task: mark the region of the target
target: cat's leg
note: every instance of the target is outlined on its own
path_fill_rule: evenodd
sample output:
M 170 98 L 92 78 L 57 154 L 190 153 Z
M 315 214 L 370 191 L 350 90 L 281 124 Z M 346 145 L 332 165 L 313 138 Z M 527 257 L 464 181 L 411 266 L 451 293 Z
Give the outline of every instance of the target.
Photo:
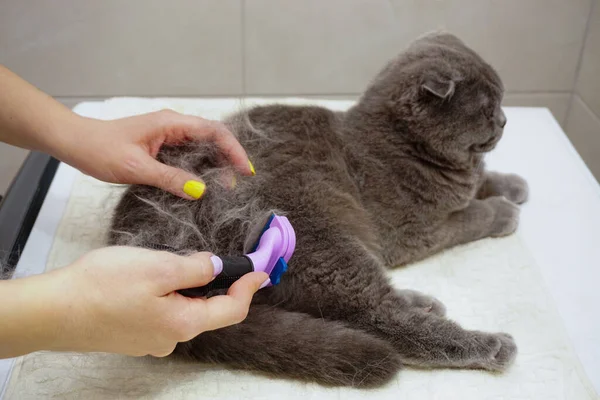
M 389 292 L 385 289 L 363 294 L 375 299 L 381 296 L 373 309 L 365 308 L 363 313 L 358 313 L 353 316 L 355 323 L 364 329 L 385 338 L 391 342 L 399 353 L 404 364 L 427 367 L 476 368 L 497 371 L 505 370 L 513 361 L 516 355 L 517 349 L 512 337 L 504 333 L 490 333 L 466 330 L 456 323 L 433 312 L 427 312 L 408 310 L 404 307 L 405 301 L 397 292 Z
M 496 172 L 486 172 L 483 177 L 481 185 L 478 190 L 475 198 L 482 199 L 498 196 L 503 196 L 512 202 L 517 204 L 521 204 L 527 201 L 529 191 L 527 182 L 522 178 L 515 174 L 504 174 Z
M 406 295 L 409 291 L 398 291 L 391 286 L 382 266 L 365 250 L 350 240 L 344 243 L 323 243 L 310 254 L 304 254 L 301 260 L 296 260 L 309 268 L 293 271 L 282 284 L 266 290 L 272 292 L 268 300 L 293 310 L 301 310 L 314 316 L 343 321 L 388 341 L 392 344 L 404 362 L 415 365 L 438 367 L 480 368 L 491 370 L 503 370 L 512 362 L 516 353 L 516 347 L 511 337 L 501 333 L 488 333 L 463 329 L 458 324 L 422 307 L 414 307 L 420 301 Z M 330 258 L 323 258 L 325 246 Z
M 246 320 L 239 324 L 222 329 L 203 333 L 191 341 L 179 344 L 176 352 L 188 358 L 203 362 L 221 363 L 236 368 L 252 370 L 275 376 L 314 381 L 328 385 L 338 385 L 360 387 L 369 387 L 382 385 L 394 377 L 401 368 L 400 358 L 391 344 L 384 340 L 361 330 L 353 329 L 341 322 L 318 318 L 303 313 L 291 312 L 275 307 L 263 305 L 253 305 Z
M 444 221 L 438 224 L 421 227 L 418 231 L 405 233 L 401 243 L 390 243 L 391 249 L 386 252 L 386 262 L 391 267 L 421 260 L 445 249 L 489 237 L 502 237 L 514 233 L 518 226 L 520 209 L 517 205 L 503 197 L 497 196 L 482 200 L 473 199 L 466 208 L 453 213 Z
M 512 234 L 518 227 L 520 208 L 512 202 L 501 196 L 487 198 L 483 200 L 473 199 L 466 208 L 451 214 L 447 221 L 444 223 L 436 234 L 445 247 L 462 244 L 488 237 L 500 237 Z
M 338 275 L 338 283 L 335 288 L 323 287 L 317 291 L 312 288 L 303 295 L 311 304 L 304 303 L 308 311 L 315 315 L 322 315 L 326 318 L 346 321 L 352 326 L 362 329 L 391 343 L 399 354 L 402 362 L 406 364 L 427 367 L 475 368 L 496 371 L 505 370 L 513 361 L 516 356 L 517 348 L 511 336 L 504 333 L 491 333 L 467 330 L 456 323 L 434 313 L 407 308 L 406 299 L 390 286 L 385 279 L 378 278 L 374 272 L 371 277 L 362 277 L 360 282 L 356 281 L 355 267 L 349 267 L 346 279 Z M 361 265 L 362 276 L 371 266 Z M 318 309 L 310 309 L 315 303 L 319 305 Z
M 361 324 L 371 332 L 377 332 L 391 342 L 399 353 L 404 364 L 428 367 L 477 368 L 495 371 L 505 370 L 513 361 L 516 356 L 517 348 L 512 337 L 504 333 L 489 333 L 464 329 L 454 322 L 430 313 L 402 312 L 387 306 L 383 305 L 376 309 L 368 312 Z
M 401 300 L 401 304 L 406 305 L 404 308 L 417 312 L 430 313 L 440 316 L 444 316 L 446 313 L 446 308 L 440 301 L 433 297 L 417 291 L 408 289 L 403 289 L 401 290 L 396 290 L 396 294 Z
M 374 290 L 378 285 L 371 285 L 361 293 L 369 299 L 369 305 L 361 311 L 348 316 L 351 323 L 383 338 L 393 344 L 404 364 L 427 367 L 476 368 L 497 371 L 505 370 L 513 361 L 518 351 L 511 336 L 504 333 L 491 333 L 467 330 L 455 322 L 431 312 L 408 310 L 404 307 L 405 301 L 397 292 L 389 291 L 385 287 Z

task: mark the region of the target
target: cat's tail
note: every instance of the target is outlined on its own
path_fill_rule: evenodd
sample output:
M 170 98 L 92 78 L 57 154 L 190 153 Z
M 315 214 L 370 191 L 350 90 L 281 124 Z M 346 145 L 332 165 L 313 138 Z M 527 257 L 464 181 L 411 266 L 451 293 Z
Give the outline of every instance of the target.
M 381 385 L 392 379 L 401 367 L 401 361 L 393 346 L 385 341 L 360 330 L 353 329 L 339 322 L 315 318 L 309 315 L 267 306 L 258 305 L 252 307 L 247 318 L 243 323 L 215 331 L 205 332 L 190 342 L 179 344 L 177 352 L 198 361 L 226 364 L 231 367 L 258 371 L 274 376 L 313 381 L 326 385 L 364 387 L 372 387 Z

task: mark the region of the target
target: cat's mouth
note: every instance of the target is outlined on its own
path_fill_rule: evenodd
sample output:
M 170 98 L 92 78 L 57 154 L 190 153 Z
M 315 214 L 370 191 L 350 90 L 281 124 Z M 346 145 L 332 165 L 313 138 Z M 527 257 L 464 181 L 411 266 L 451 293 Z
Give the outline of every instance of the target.
M 475 152 L 481 153 L 488 152 L 494 149 L 501 137 L 501 135 L 495 135 L 487 141 L 485 143 L 473 145 L 471 149 Z

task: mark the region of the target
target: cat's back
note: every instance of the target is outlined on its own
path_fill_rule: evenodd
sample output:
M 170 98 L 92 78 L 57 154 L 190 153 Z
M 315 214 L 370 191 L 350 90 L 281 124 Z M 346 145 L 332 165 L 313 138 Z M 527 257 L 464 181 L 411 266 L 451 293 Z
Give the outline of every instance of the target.
M 324 108 L 309 106 L 270 105 L 258 107 L 233 115 L 224 121 L 243 146 L 256 169 L 256 177 L 239 177 L 234 188 L 222 187 L 217 160 L 212 147 L 206 148 L 200 143 L 161 149 L 160 158 L 162 162 L 192 171 L 206 183 L 207 191 L 200 202 L 182 203 L 175 197 L 166 195 L 157 189 L 143 186 L 133 186 L 123 196 L 114 216 L 111 243 L 138 245 L 140 236 L 144 236 L 143 243 L 165 243 L 176 249 L 199 248 L 228 254 L 242 251 L 239 247 L 253 230 L 264 225 L 264 217 L 274 210 L 296 220 L 295 228 L 298 232 L 310 231 L 316 220 L 356 221 L 363 212 L 355 184 L 350 178 L 344 151 L 342 115 Z M 307 221 L 306 230 L 296 221 Z M 347 231 L 361 231 L 347 226 Z M 358 225 L 364 228 L 364 221 Z
M 282 193 L 293 192 L 293 196 L 302 196 L 309 187 L 314 197 L 325 190 L 351 194 L 356 197 L 356 187 L 350 178 L 345 150 L 348 144 L 344 134 L 344 114 L 316 106 L 295 106 L 275 104 L 253 108 L 229 118 L 225 122 L 237 137 L 255 166 L 266 191 Z M 287 196 L 286 203 L 290 200 Z
M 319 149 L 325 150 L 324 146 L 330 151 L 341 145 L 340 134 L 341 118 L 340 114 L 322 107 L 308 105 L 304 106 L 298 106 L 276 104 L 264 106 L 258 106 L 234 115 L 227 119 L 226 123 L 234 133 L 245 148 L 250 152 L 263 150 L 275 147 L 280 150 L 286 147 L 288 151 L 295 149 L 304 152 L 309 149 L 313 152 L 319 153 Z

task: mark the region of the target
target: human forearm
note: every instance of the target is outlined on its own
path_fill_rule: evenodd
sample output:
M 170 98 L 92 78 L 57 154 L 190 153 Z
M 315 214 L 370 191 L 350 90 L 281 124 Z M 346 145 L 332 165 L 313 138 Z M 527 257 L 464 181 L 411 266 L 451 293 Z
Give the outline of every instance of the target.
M 57 301 L 61 296 L 51 296 L 55 286 L 51 284 L 55 275 L 48 274 L 13 280 L 0 281 L 0 319 L 2 323 L 0 329 L 0 358 L 14 357 L 35 351 L 53 349 L 58 345 L 57 339 L 59 335 L 60 328 L 63 324 L 61 320 L 64 314 L 63 307 Z
M 45 152 L 58 157 L 59 149 L 66 148 L 72 132 L 76 132 L 84 123 L 85 119 L 77 115 L 60 103 L 28 83 L 0 64 L 0 141 L 23 148 Z
M 197 253 L 184 257 L 169 253 L 137 248 L 113 247 L 92 251 L 68 266 L 36 276 L 8 281 L 0 281 L 0 358 L 13 357 L 41 350 L 91 352 L 108 352 L 140 356 L 145 355 L 166 356 L 172 352 L 177 343 L 190 340 L 202 332 L 220 328 L 241 322 L 247 314 L 253 295 L 269 277 L 263 272 L 250 273 L 235 282 L 226 295 L 214 296 L 209 299 L 184 297 L 176 290 L 207 285 L 222 270 L 214 265 L 208 253 Z
M 52 98 L 34 87 L 0 64 L 0 141 L 28 149 L 45 152 L 95 178 L 113 183 L 136 184 L 155 186 L 187 199 L 198 199 L 203 196 L 206 186 L 194 172 L 163 164 L 155 159 L 162 145 L 176 145 L 189 141 L 213 143 L 220 150 L 223 162 L 232 166 L 243 175 L 254 175 L 255 171 L 240 143 L 224 124 L 194 116 L 180 114 L 167 110 L 107 121 L 79 116 Z M 233 181 L 232 172 L 229 181 Z

